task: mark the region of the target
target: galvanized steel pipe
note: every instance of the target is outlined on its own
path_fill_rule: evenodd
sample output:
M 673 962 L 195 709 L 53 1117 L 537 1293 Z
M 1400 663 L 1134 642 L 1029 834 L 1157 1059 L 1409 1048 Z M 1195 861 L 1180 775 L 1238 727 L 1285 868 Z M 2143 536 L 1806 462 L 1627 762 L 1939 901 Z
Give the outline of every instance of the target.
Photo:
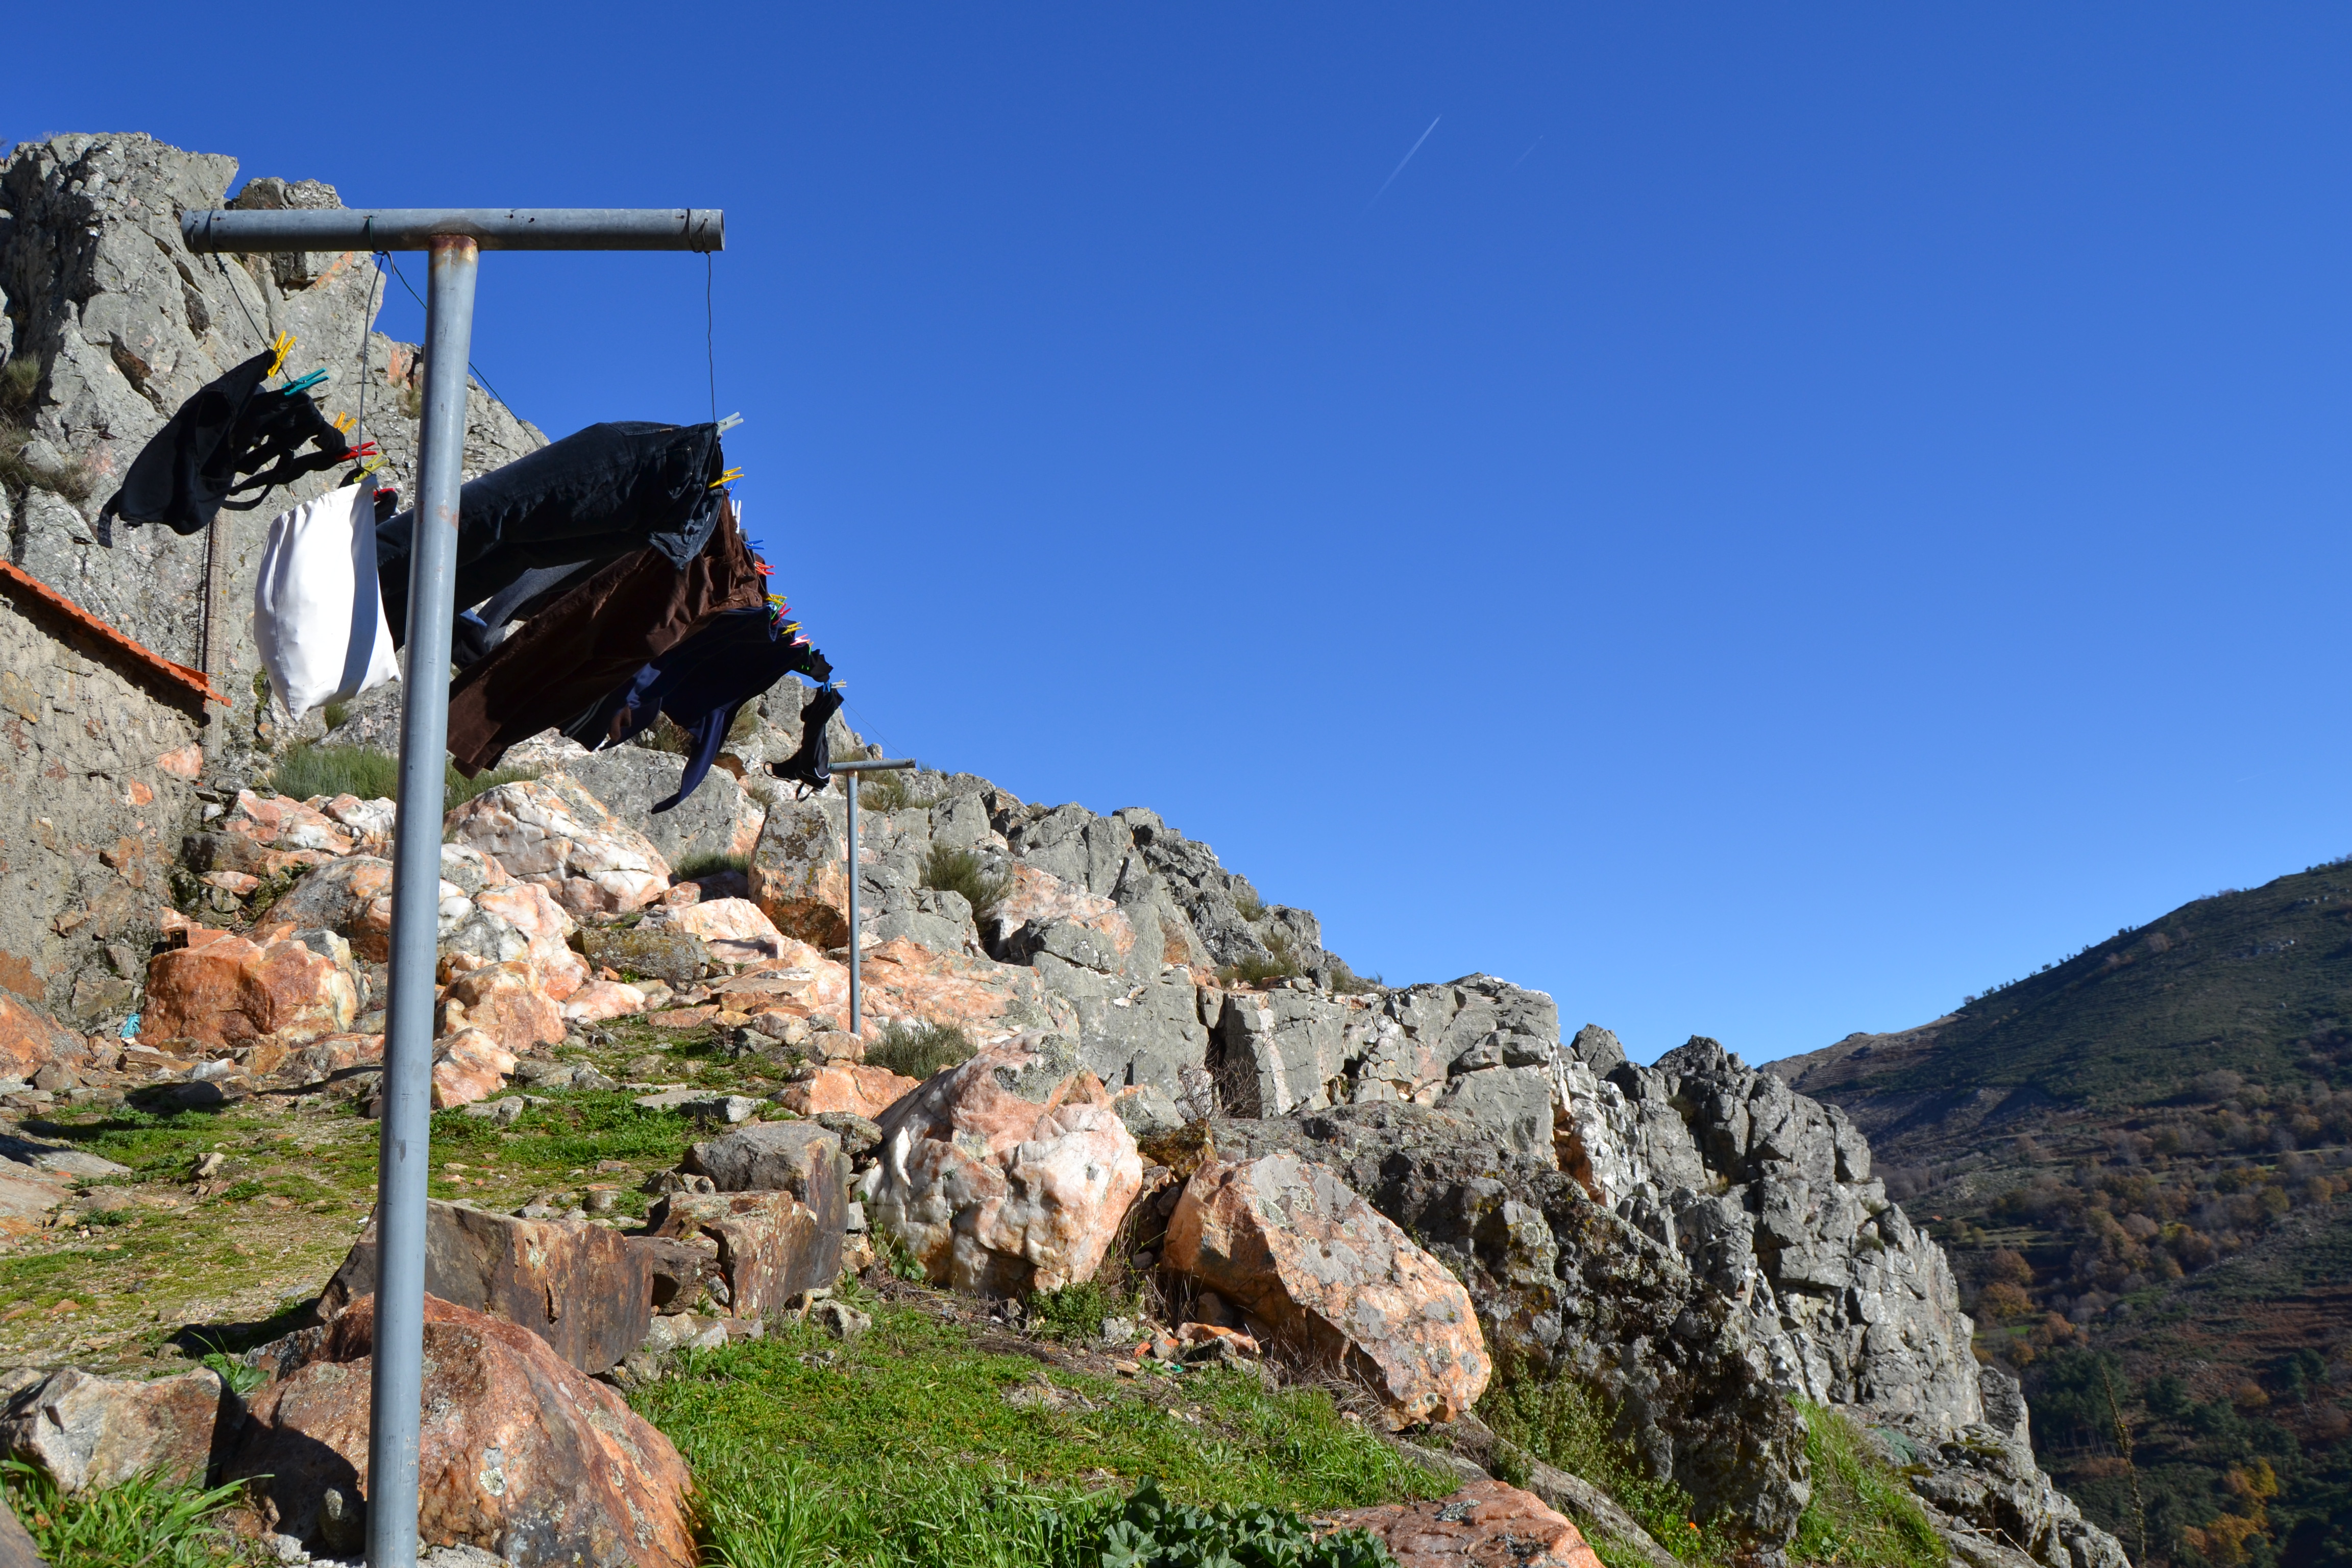
M 366 1523 L 369 1563 L 379 1568 L 413 1565 L 417 1549 L 423 1320 L 431 1119 L 431 1068 L 436 998 L 437 927 L 455 561 L 465 440 L 470 330 L 478 258 L 472 238 L 436 238 L 430 252 L 424 396 L 405 643 L 408 663 L 403 706 L 380 1146 L 375 1317 L 372 1373 L 372 1420 Z
M 428 249 L 436 236 L 470 237 L 481 250 L 657 250 L 717 251 L 724 248 L 724 214 L 715 209 L 339 209 L 241 210 L 237 209 L 191 210 L 181 218 L 184 237 L 191 251 L 239 253 L 399 249 Z

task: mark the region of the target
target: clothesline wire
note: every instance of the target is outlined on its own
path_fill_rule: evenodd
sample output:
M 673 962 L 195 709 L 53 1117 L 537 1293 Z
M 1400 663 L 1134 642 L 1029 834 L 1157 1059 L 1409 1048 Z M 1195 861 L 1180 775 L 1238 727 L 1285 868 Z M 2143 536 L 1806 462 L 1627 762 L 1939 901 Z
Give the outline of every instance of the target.
M 845 714 L 859 715 L 855 726 L 861 737 L 870 733 L 875 741 L 882 744 L 887 753 L 894 750 L 877 730 L 865 721 L 856 708 L 845 698 L 841 708 Z
M 488 381 L 478 366 L 468 360 L 467 370 L 491 398 L 509 413 L 509 416 L 520 423 L 520 417 Z M 377 256 L 389 266 L 392 273 L 422 308 L 430 309 L 398 268 L 396 261 L 389 251 L 378 251 Z
M 352 444 L 354 452 L 365 445 L 366 416 L 367 358 L 368 344 L 379 304 L 383 269 L 378 268 L 371 283 L 369 304 L 359 328 L 356 376 L 358 386 L 355 439 Z

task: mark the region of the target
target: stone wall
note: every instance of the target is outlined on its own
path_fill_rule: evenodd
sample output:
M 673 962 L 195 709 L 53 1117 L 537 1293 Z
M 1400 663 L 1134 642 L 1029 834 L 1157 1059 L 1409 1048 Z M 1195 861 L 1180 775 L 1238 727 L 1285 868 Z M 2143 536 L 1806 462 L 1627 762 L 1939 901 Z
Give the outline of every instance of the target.
M 199 698 L 54 609 L 26 586 L 0 574 L 0 984 L 88 1027 L 113 1022 L 126 1013 L 144 972 L 178 841 L 199 806 L 194 785 L 203 768 Z

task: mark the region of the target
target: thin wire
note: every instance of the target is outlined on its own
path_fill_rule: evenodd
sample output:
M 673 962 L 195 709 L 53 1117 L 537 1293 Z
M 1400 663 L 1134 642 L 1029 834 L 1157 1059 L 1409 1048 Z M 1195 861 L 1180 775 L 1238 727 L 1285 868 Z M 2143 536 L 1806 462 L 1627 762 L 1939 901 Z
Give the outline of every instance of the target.
M 474 378 L 494 400 L 520 424 L 520 417 L 488 381 L 477 365 L 468 360 L 467 367 Z M 383 253 L 391 263 L 393 274 L 421 307 L 425 307 L 425 302 L 398 268 L 396 261 L 388 251 Z
M 881 734 L 878 729 L 864 722 L 861 718 L 856 726 L 857 731 L 862 737 L 870 734 L 874 741 L 883 744 L 886 755 L 895 750 Z M 845 713 L 856 714 L 859 710 L 847 701 L 845 696 L 842 707 Z
M 706 342 L 711 420 L 713 424 L 717 423 L 715 384 L 715 313 L 713 302 L 714 265 L 712 253 L 705 250 L 706 265 Z
M 253 316 L 251 310 L 229 277 L 228 270 L 221 253 L 216 250 L 214 254 L 216 266 L 226 284 L 238 302 L 241 310 L 266 349 L 272 337 Z
M 369 305 L 360 328 L 357 362 L 357 426 L 353 446 L 355 451 L 365 445 L 368 342 L 378 309 L 383 268 L 378 265 L 371 288 Z M 389 252 L 377 252 L 378 257 L 388 257 Z

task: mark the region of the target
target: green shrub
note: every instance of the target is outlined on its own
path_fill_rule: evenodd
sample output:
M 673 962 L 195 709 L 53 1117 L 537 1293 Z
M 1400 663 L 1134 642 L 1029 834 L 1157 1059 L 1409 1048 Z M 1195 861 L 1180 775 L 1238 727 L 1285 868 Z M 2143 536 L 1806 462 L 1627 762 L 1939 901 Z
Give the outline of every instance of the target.
M 32 354 L 20 354 L 10 359 L 5 367 L 0 367 L 0 409 L 14 414 L 30 405 L 40 378 L 40 364 Z
M 1277 929 L 1262 934 L 1266 952 L 1263 954 L 1249 954 L 1234 963 L 1222 967 L 1218 972 L 1219 978 L 1229 984 L 1264 984 L 1267 982 L 1289 978 L 1298 973 L 1301 967 L 1286 933 Z
M 394 755 L 362 746 L 303 743 L 290 748 L 281 756 L 265 782 L 278 795 L 300 801 L 320 795 L 352 795 L 363 799 L 397 798 L 398 760 Z M 499 784 L 538 777 L 536 770 L 525 768 L 490 769 L 468 781 L 451 764 L 445 772 L 445 810 L 453 808 Z
M 730 872 L 749 873 L 752 855 L 742 851 L 699 851 L 685 857 L 673 869 L 673 881 L 688 881 Z
M 1696 1523 L 1693 1498 L 1673 1479 L 1654 1479 L 1631 1446 L 1613 1436 L 1611 1414 L 1601 1400 L 1571 1379 L 1548 1376 L 1540 1367 L 1515 1360 L 1500 1365 L 1476 1410 L 1499 1436 L 1539 1459 L 1583 1479 L 1603 1489 L 1664 1548 L 1683 1561 L 1708 1565 L 1730 1560 L 1737 1544 L 1723 1531 Z
M 866 1048 L 865 1062 L 911 1079 L 925 1079 L 943 1068 L 961 1065 L 975 1055 L 976 1047 L 961 1028 L 950 1024 L 909 1025 L 902 1020 L 894 1020 L 887 1027 L 882 1040 Z
M 914 775 L 915 769 L 904 769 L 854 775 L 857 780 L 859 805 L 865 809 L 884 812 L 892 812 L 933 805 L 940 798 L 937 793 L 923 786 Z
M 321 707 L 322 722 L 329 731 L 341 726 L 351 715 L 348 702 L 337 700 L 329 701 Z
M 1025 1300 L 1026 1324 L 1030 1331 L 1052 1338 L 1081 1343 L 1093 1343 L 1098 1339 L 1104 1318 L 1132 1316 L 1138 1306 L 1132 1296 L 1120 1296 L 1106 1289 L 1098 1279 L 1088 1279 L 1048 1292 L 1032 1292 Z
M 955 892 L 963 896 L 971 908 L 974 919 L 983 929 L 1012 889 L 1012 878 L 1006 874 L 989 872 L 982 856 L 975 850 L 932 845 L 923 865 L 921 886 L 931 889 Z
M 1236 879 L 1231 889 L 1232 902 L 1244 921 L 1254 924 L 1264 919 L 1266 910 L 1263 901 L 1254 889 Z
M 59 1494 L 47 1475 L 21 1460 L 0 1461 L 6 1478 L 8 1499 L 44 1561 L 53 1568 L 227 1568 L 247 1560 L 235 1539 L 218 1525 L 217 1516 L 239 1499 L 243 1481 L 208 1490 L 145 1474 L 109 1488 L 71 1497 Z

